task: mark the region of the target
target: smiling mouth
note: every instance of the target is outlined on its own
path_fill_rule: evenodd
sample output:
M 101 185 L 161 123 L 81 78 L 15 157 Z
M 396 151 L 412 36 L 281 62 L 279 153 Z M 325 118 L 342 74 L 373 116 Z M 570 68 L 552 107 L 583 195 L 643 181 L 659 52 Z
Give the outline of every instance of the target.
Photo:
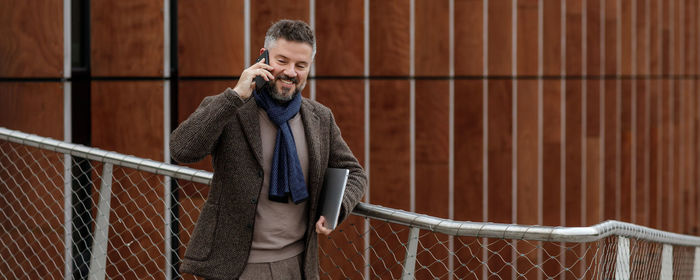
M 285 85 L 289 86 L 294 85 L 298 83 L 298 79 L 295 77 L 290 77 L 286 75 L 282 74 L 276 77 L 276 80 L 280 81 L 283 85 Z

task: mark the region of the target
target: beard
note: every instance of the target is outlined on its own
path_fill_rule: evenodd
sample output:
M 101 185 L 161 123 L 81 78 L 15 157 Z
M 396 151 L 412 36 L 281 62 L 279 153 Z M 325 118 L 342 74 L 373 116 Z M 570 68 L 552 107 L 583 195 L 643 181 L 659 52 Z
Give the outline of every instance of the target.
M 293 99 L 298 94 L 302 91 L 306 84 L 299 85 L 299 81 L 297 77 L 292 78 L 282 74 L 276 76 L 274 81 L 270 83 L 266 83 L 267 91 L 270 96 L 276 101 L 281 104 L 286 103 Z M 275 84 L 279 80 L 287 80 L 291 81 L 295 87 L 294 92 L 291 94 L 286 95 L 280 92 Z

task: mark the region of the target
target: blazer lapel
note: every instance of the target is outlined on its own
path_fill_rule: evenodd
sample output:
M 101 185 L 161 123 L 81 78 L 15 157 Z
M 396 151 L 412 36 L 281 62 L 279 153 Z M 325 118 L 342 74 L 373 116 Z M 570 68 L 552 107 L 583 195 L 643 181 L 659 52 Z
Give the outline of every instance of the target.
M 305 130 L 305 134 L 308 148 L 309 158 L 309 180 L 308 185 L 312 201 L 312 207 L 316 204 L 320 187 L 320 185 L 324 170 L 321 166 L 320 145 L 320 122 L 319 118 L 313 110 L 313 108 L 305 99 L 301 105 L 300 113 L 301 113 L 302 120 Z
M 244 131 L 250 147 L 253 151 L 259 165 L 262 169 L 262 145 L 260 133 L 260 122 L 258 112 L 258 107 L 254 99 L 247 102 L 237 110 L 237 115 L 240 124 Z

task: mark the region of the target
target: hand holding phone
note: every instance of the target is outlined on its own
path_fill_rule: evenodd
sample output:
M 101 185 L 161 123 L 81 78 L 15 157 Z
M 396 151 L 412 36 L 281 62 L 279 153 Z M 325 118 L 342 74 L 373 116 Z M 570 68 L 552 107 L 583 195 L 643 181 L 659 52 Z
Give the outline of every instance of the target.
M 240 76 L 238 82 L 234 88 L 234 90 L 242 99 L 246 99 L 251 96 L 253 89 L 253 83 L 255 83 L 257 90 L 260 90 L 265 84 L 274 79 L 272 72 L 274 68 L 269 65 L 269 55 L 267 50 L 264 50 L 253 65 L 243 71 Z M 264 58 L 264 62 L 260 62 L 263 60 Z
M 263 77 L 262 75 L 257 75 L 254 80 L 255 80 L 256 88 L 258 91 L 262 88 L 267 84 L 267 82 Z M 268 65 L 269 65 L 269 54 L 268 50 L 264 50 L 262 54 L 257 58 L 255 62 L 257 63 L 263 60 L 264 58 L 264 63 Z

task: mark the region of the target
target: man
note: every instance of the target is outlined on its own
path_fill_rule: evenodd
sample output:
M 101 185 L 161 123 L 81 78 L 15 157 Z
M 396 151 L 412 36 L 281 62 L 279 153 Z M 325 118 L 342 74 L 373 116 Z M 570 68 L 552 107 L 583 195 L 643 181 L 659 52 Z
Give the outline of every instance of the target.
M 330 110 L 324 106 L 301 96 L 315 53 L 316 46 L 313 32 L 307 24 L 301 21 L 281 20 L 270 27 L 266 34 L 264 47 L 260 52 L 268 51 L 270 61 L 261 61 L 244 70 L 236 86 L 217 95 L 204 98 L 198 109 L 172 133 L 170 150 L 174 160 L 185 163 L 198 161 L 210 153 L 213 157 L 214 175 L 210 191 L 187 248 L 181 271 L 213 279 L 318 279 L 318 233 L 328 235 L 331 231 L 324 226 L 325 218 L 319 215 L 319 196 L 326 167 L 350 169 L 339 221 L 347 217 L 364 194 L 367 181 L 365 173 L 343 139 Z M 257 76 L 264 78 L 266 84 L 258 91 L 253 80 Z

